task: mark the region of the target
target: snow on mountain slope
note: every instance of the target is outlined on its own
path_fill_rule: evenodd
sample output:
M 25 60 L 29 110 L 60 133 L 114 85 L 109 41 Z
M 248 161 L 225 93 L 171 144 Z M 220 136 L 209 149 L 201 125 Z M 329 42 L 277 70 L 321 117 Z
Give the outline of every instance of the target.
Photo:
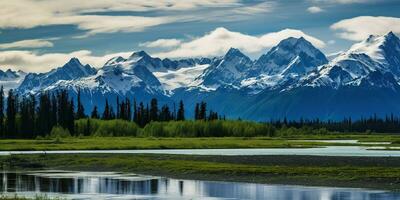
M 241 81 L 241 87 L 244 88 L 249 89 L 251 93 L 255 94 L 266 89 L 277 89 L 279 88 L 284 89 L 296 83 L 304 76 L 314 70 L 317 70 L 317 67 L 328 62 L 328 61 L 324 54 L 316 48 L 309 42 L 303 38 L 289 38 L 284 40 L 283 40 L 276 46 L 271 49 L 268 53 L 261 56 L 249 70 L 247 78 Z
M 80 79 L 72 80 L 65 80 L 59 81 L 45 88 L 45 90 L 54 90 L 58 88 L 69 89 L 83 88 L 83 89 L 101 94 L 104 94 L 112 92 L 120 95 L 124 95 L 129 92 L 136 91 L 145 91 L 148 93 L 163 93 L 162 85 L 149 69 L 149 67 L 154 67 L 154 60 L 144 52 L 135 52 L 128 58 L 116 57 L 111 59 L 100 69 L 94 75 L 82 77 Z
M 237 49 L 231 48 L 223 57 L 218 59 L 214 59 L 208 68 L 204 72 L 201 76 L 200 76 L 195 80 L 201 82 L 200 87 L 211 88 L 216 89 L 222 86 L 231 86 L 236 87 L 240 86 L 240 81 L 244 79 L 248 70 L 251 66 L 253 64 L 252 60 Z
M 167 91 L 171 91 L 178 88 L 196 86 L 200 84 L 199 80 L 195 79 L 200 76 L 210 65 L 208 64 L 204 64 L 202 65 L 196 65 L 192 67 L 189 67 L 181 68 L 177 70 L 172 70 L 156 72 L 152 73 L 159 79 L 163 86 Z
M 0 85 L 2 85 L 4 89 L 4 90 L 6 94 L 8 90 L 17 88 L 22 82 L 26 75 L 26 73 L 20 70 L 18 71 L 14 71 L 10 69 L 9 69 L 5 71 L 0 70 Z
M 43 89 L 62 80 L 75 80 L 80 78 L 89 76 L 95 74 L 97 70 L 88 65 L 82 65 L 80 61 L 76 58 L 73 58 L 63 66 L 52 70 L 46 73 L 39 73 L 41 74 L 31 73 L 27 74 L 21 84 L 18 88 L 19 92 L 24 94 L 31 93 L 35 93 L 39 92 Z
M 307 86 L 317 87 L 320 86 L 327 86 L 337 88 L 341 86 L 348 85 L 356 86 L 366 82 L 362 80 L 365 78 L 370 79 L 370 74 L 378 71 L 381 74 L 392 74 L 394 78 L 398 81 L 400 80 L 400 39 L 391 32 L 383 36 L 371 36 L 367 39 L 359 43 L 355 44 L 346 52 L 339 55 L 328 64 L 322 66 L 318 72 L 312 73 L 307 76 L 303 79 L 303 84 Z M 392 83 L 384 83 L 388 85 Z M 378 86 L 375 83 L 374 86 Z
M 253 75 L 262 74 L 271 75 L 269 76 L 280 74 L 288 74 L 292 73 L 299 74 L 304 74 L 315 69 L 319 66 L 328 62 L 328 61 L 324 54 L 316 48 L 309 42 L 303 38 L 294 38 L 290 37 L 290 38 L 283 40 L 276 46 L 271 49 L 268 53 L 263 55 L 258 59 L 253 67 Z

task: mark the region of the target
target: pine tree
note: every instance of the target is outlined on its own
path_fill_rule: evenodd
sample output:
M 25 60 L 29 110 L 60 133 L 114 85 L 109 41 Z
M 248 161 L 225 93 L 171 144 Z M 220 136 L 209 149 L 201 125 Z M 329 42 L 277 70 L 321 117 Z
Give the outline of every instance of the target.
M 185 119 L 185 114 L 183 101 L 182 100 L 179 102 L 179 106 L 177 114 L 176 120 L 180 121 L 184 121 Z
M 5 135 L 3 134 L 5 134 L 4 117 L 4 91 L 3 86 L 1 86 L 0 91 L 0 138 L 3 137 L 4 139 Z
M 117 111 L 116 109 L 117 114 L 116 112 L 116 118 L 119 119 L 121 118 L 120 113 L 120 105 L 119 98 L 117 95 L 116 103 L 117 105 L 116 104 Z
M 23 98 L 20 104 L 20 126 L 19 131 L 20 129 L 20 136 L 18 137 L 25 138 L 34 138 L 35 136 L 35 107 L 36 101 L 35 103 L 35 98 L 32 94 L 28 97 L 23 97 Z
M 57 98 L 55 94 L 53 93 L 51 96 L 51 101 L 49 95 L 48 98 L 50 102 L 48 105 L 50 108 L 48 115 L 50 116 L 49 122 L 49 126 L 48 130 L 50 131 L 52 128 L 58 124 L 58 116 L 57 112 L 58 112 Z
M 149 121 L 158 121 L 158 104 L 157 99 L 153 98 L 152 100 L 151 98 L 150 106 Z
M 75 118 L 79 119 L 86 118 L 84 110 L 84 106 L 82 105 L 81 98 L 81 91 L 82 90 L 78 89 L 77 100 L 77 112 L 76 116 L 78 116 Z
M 195 120 L 199 120 L 200 118 L 200 110 L 199 105 L 197 102 L 195 106 L 194 116 Z
M 110 114 L 110 109 L 109 104 L 107 98 L 106 100 L 105 107 L 103 112 L 102 119 L 106 120 L 110 120 L 111 119 Z
M 202 101 L 200 104 L 199 117 L 200 120 L 204 120 L 206 119 L 207 111 L 207 105 L 206 103 Z
M 71 99 L 67 105 L 67 109 L 66 118 L 67 119 L 66 123 L 66 127 L 73 136 L 75 132 L 75 125 L 74 121 L 75 117 L 74 108 L 74 101 L 72 100 Z
M 89 136 L 91 133 L 91 126 L 90 119 L 87 119 L 86 126 L 85 127 L 84 134 L 85 136 Z
M 140 125 L 139 113 L 138 111 L 136 99 L 134 99 L 133 108 L 134 109 L 133 112 L 133 121 L 138 125 Z
M 159 120 L 162 121 L 170 121 L 172 117 L 172 115 L 170 110 L 168 106 L 169 105 L 164 105 L 163 107 L 162 105 L 161 111 L 159 116 Z
M 16 123 L 16 119 L 17 111 L 18 105 L 17 107 L 18 98 L 14 93 L 13 89 L 10 89 L 8 93 L 7 102 L 7 107 L 6 111 L 7 115 L 6 124 L 7 137 L 9 138 L 13 138 L 17 137 Z
M 129 99 L 127 97 L 126 99 L 126 118 L 125 118 L 126 120 L 131 121 L 132 117 L 131 108 L 131 103 Z
M 98 109 L 97 106 L 94 106 L 93 111 L 91 113 L 91 118 L 95 119 L 99 119 Z
M 54 118 L 53 114 L 57 115 L 57 103 L 54 104 L 56 105 L 51 105 L 50 97 L 49 93 L 41 93 L 39 97 L 39 106 L 37 112 L 37 126 L 36 124 L 38 134 L 42 136 L 49 134 L 52 127 L 54 125 L 58 122 L 56 122 L 57 116 L 55 117 Z M 54 94 L 53 97 L 52 101 L 56 101 Z

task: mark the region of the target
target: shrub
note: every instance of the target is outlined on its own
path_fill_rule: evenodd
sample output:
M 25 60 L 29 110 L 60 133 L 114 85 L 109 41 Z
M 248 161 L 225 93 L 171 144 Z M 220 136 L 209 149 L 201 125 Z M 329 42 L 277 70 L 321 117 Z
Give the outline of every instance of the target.
M 69 130 L 67 129 L 62 128 L 64 127 L 58 126 L 54 126 L 51 131 L 50 133 L 50 137 L 53 138 L 66 138 L 71 136 Z

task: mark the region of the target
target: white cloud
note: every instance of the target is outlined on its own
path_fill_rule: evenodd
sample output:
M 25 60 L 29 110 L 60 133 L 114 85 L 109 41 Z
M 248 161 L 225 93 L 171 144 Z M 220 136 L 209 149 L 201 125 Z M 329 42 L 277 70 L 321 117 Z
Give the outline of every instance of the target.
M 367 3 L 372 2 L 377 0 L 311 0 L 311 2 L 316 3 L 320 3 L 327 4 L 325 3 L 334 4 L 345 4 L 362 3 Z
M 334 40 L 329 40 L 327 43 L 330 45 L 332 45 L 336 43 L 336 41 Z
M 253 14 L 264 13 L 272 11 L 275 5 L 275 3 L 274 2 L 270 2 L 266 1 L 266 2 L 259 3 L 251 6 L 243 6 L 239 8 L 234 9 L 233 12 L 235 12 L 239 14 Z
M 94 67 L 101 67 L 109 59 L 118 55 L 127 57 L 131 53 L 126 53 L 124 52 L 111 54 L 103 56 L 96 56 L 92 55 L 91 51 L 86 50 L 82 50 L 69 53 L 55 53 L 39 54 L 35 52 L 31 51 L 0 51 L 0 65 L 3 70 L 10 68 L 14 70 L 22 70 L 28 72 L 45 72 L 57 67 L 63 66 L 67 62 L 73 57 L 79 58 L 81 62 L 85 64 L 89 64 Z
M 257 54 L 263 52 L 267 49 L 277 45 L 280 41 L 289 37 L 297 37 L 295 38 L 303 37 L 319 48 L 326 46 L 324 42 L 314 37 L 308 35 L 299 30 L 287 29 L 277 32 L 268 33 L 260 36 L 254 36 L 245 34 L 238 32 L 233 32 L 221 27 L 208 33 L 201 37 L 192 39 L 191 41 L 183 42 L 176 48 L 169 51 L 160 52 L 154 55 L 161 57 L 169 57 L 173 58 L 186 57 L 215 56 L 223 55 L 229 48 L 233 47 L 250 54 Z
M 157 47 L 162 48 L 166 48 L 175 47 L 180 45 L 182 41 L 177 39 L 158 39 L 158 40 L 147 42 L 139 44 L 139 46 L 153 48 Z
M 312 6 L 312 7 L 307 8 L 307 11 L 314 14 L 315 13 L 319 13 L 325 11 L 321 8 L 316 6 Z
M 0 7 L 0 28 L 18 28 L 25 29 L 39 26 L 54 25 L 63 25 L 68 24 L 75 25 L 82 30 L 88 31 L 88 35 L 100 33 L 106 33 L 123 31 L 128 32 L 141 31 L 149 27 L 178 21 L 185 19 L 182 17 L 164 16 L 154 17 L 148 17 L 131 15 L 127 16 L 103 15 L 98 15 L 92 13 L 106 11 L 110 12 L 121 11 L 141 11 L 164 10 L 170 11 L 179 10 L 185 11 L 201 7 L 230 7 L 242 5 L 236 0 L 223 0 L 219 1 L 213 0 L 187 0 L 183 1 L 179 0 L 148 0 L 144 1 L 138 0 L 97 0 L 93 1 L 71 0 L 66 1 L 58 0 L 13 0 L 11 1 L 2 1 Z
M 53 47 L 53 43 L 49 40 L 53 40 L 51 39 L 31 39 L 29 40 L 24 40 L 8 43 L 1 43 L 0 45 L 0 49 L 21 48 L 34 48 L 49 47 Z
M 348 40 L 359 41 L 366 39 L 370 35 L 382 35 L 386 34 L 391 31 L 395 33 L 400 33 L 400 18 L 379 16 L 378 17 L 372 16 L 362 16 L 358 17 L 342 20 L 332 25 L 330 29 L 341 31 L 339 34 L 340 37 Z

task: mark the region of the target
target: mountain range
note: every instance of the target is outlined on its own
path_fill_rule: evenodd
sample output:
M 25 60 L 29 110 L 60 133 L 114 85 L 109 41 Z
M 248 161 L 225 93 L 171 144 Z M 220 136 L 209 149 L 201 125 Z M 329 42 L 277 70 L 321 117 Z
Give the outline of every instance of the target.
M 147 101 L 155 96 L 162 103 L 171 104 L 180 100 L 185 102 L 187 118 L 192 117 L 195 103 L 206 100 L 210 109 L 224 114 L 230 118 L 238 118 L 261 121 L 286 118 L 291 119 L 305 118 L 310 119 L 337 120 L 346 117 L 356 118 L 400 113 L 400 40 L 393 32 L 380 36 L 370 36 L 363 41 L 352 46 L 349 50 L 328 57 L 304 38 L 287 38 L 254 61 L 236 48 L 231 48 L 223 57 L 207 58 L 193 58 L 177 60 L 154 58 L 143 51 L 135 52 L 127 58 L 115 57 L 106 62 L 103 67 L 97 69 L 91 66 L 82 64 L 77 58 L 73 58 L 64 65 L 45 73 L 25 73 L 21 71 L 15 72 L 11 70 L 0 71 L 0 83 L 16 90 L 20 95 L 37 94 L 43 91 L 56 91 L 64 88 L 74 97 L 80 89 L 84 106 L 89 114 L 91 108 L 96 105 L 101 109 L 104 105 L 106 99 L 114 103 L 116 98 L 135 98 L 139 101 Z

